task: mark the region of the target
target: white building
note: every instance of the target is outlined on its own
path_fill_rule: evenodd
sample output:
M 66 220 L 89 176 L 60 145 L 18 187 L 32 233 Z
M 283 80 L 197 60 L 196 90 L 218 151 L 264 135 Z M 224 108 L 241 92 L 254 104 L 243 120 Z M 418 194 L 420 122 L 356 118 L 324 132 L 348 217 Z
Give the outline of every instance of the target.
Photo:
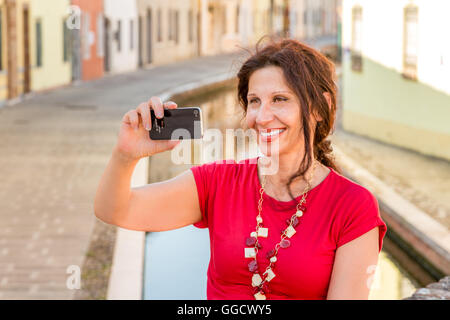
M 128 71 L 136 69 L 138 65 L 138 14 L 136 1 L 112 0 L 104 0 L 105 30 L 105 71 L 115 73 Z
M 343 73 L 343 124 L 345 129 L 396 145 L 412 149 L 430 155 L 450 159 L 450 126 L 448 122 L 450 118 L 450 41 L 446 32 L 450 29 L 450 1 L 446 0 L 429 1 L 425 0 L 342 0 L 342 45 L 344 50 L 342 67 Z

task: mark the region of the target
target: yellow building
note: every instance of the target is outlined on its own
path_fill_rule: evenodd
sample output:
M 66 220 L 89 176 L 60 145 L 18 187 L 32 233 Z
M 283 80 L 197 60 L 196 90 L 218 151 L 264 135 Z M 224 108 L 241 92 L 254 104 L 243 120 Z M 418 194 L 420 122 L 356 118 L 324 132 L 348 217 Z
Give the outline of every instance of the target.
M 254 44 L 262 37 L 266 35 L 270 35 L 271 31 L 271 8 L 269 0 L 253 0 L 253 15 L 252 13 L 253 19 L 253 28 L 252 39 L 251 43 Z
M 2 105 L 8 100 L 14 100 L 30 90 L 30 63 L 29 56 L 30 40 L 29 27 L 30 15 L 29 0 L 0 0 L 0 96 L 0 105 Z
M 70 40 L 70 31 L 66 23 L 68 17 L 70 18 L 70 0 L 30 0 L 31 10 L 30 30 L 32 35 L 31 39 L 31 62 L 32 66 L 31 79 L 31 90 L 37 91 L 56 87 L 71 83 L 71 61 L 69 44 Z M 77 23 L 71 23 L 71 27 L 77 27 Z

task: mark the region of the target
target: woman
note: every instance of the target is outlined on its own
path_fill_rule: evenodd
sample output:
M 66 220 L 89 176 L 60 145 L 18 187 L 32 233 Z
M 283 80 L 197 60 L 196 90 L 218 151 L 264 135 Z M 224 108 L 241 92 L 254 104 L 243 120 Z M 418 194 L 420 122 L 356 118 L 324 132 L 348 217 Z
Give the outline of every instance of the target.
M 196 166 L 169 180 L 130 189 L 130 178 L 138 159 L 174 148 L 180 141 L 150 141 L 147 131 L 151 128 L 150 107 L 161 118 L 163 108 L 177 108 L 174 102 L 163 103 L 157 96 L 125 114 L 113 155 L 100 182 L 95 201 L 95 214 L 101 220 L 127 229 L 147 231 L 165 231 L 193 224 L 198 227 L 210 229 L 211 258 L 208 270 L 207 299 L 367 299 L 373 274 L 386 230 L 386 226 L 380 217 L 376 198 L 365 188 L 341 175 L 332 158 L 330 143 L 326 139 L 332 130 L 336 112 L 336 90 L 333 64 L 317 51 L 295 40 L 286 39 L 268 44 L 245 61 L 238 73 L 238 94 L 248 128 L 256 130 L 260 148 L 266 150 L 266 155 L 278 169 L 274 174 L 263 174 L 262 158 L 247 159 L 237 163 L 217 161 Z M 279 147 L 274 150 L 267 147 L 275 144 Z

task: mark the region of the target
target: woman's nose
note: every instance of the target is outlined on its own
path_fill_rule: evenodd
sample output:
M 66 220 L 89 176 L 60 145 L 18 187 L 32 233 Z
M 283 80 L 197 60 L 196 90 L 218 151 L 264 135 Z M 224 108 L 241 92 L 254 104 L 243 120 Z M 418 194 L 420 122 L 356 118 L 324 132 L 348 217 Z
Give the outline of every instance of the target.
M 274 116 L 269 103 L 262 103 L 259 108 L 258 111 L 256 119 L 256 123 L 260 124 L 264 124 L 269 122 L 273 120 Z

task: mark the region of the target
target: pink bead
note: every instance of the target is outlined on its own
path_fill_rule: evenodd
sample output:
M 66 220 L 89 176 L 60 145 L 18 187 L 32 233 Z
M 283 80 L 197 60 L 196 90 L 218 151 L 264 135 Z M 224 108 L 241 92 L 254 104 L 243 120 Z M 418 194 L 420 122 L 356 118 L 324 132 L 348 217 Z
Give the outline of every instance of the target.
M 298 225 L 299 221 L 297 217 L 295 215 L 293 219 L 292 225 L 294 228 Z
M 254 237 L 247 237 L 246 240 L 246 245 L 249 246 L 254 246 L 256 242 L 256 238 Z
M 283 239 L 280 244 L 280 247 L 283 248 L 288 248 L 290 245 L 290 241 L 287 239 Z
M 253 260 L 248 264 L 248 268 L 250 272 L 254 272 L 258 270 L 257 260 L 256 262 L 256 260 Z
M 276 252 L 275 249 L 271 249 L 273 250 L 268 251 L 266 255 L 266 256 L 269 260 L 272 256 L 274 256 Z
M 295 215 L 294 218 L 292 220 L 292 225 L 294 228 L 298 225 L 299 221 L 297 217 Z M 290 225 L 291 223 L 291 219 L 287 219 L 286 222 L 287 225 Z

